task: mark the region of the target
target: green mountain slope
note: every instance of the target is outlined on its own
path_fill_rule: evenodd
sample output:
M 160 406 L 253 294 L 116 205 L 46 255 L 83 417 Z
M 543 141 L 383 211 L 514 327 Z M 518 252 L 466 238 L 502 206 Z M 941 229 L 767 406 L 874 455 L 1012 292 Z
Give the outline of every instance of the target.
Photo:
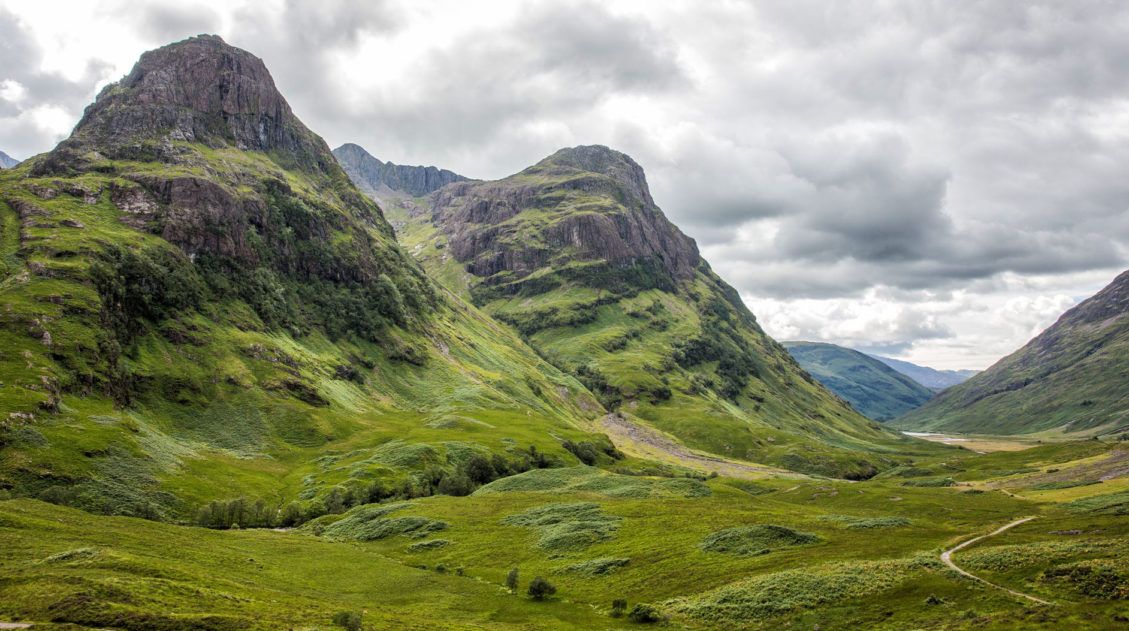
M 933 391 L 874 358 L 854 350 L 831 344 L 810 342 L 789 341 L 782 344 L 806 371 L 835 394 L 847 400 L 859 412 L 870 418 L 881 421 L 890 420 L 920 406 L 933 396 Z
M 1125 272 L 1097 294 L 1069 310 L 1054 324 L 1022 348 L 966 382 L 943 392 L 928 404 L 896 421 L 896 426 L 908 429 L 1001 434 L 1022 434 L 1046 431 L 1081 436 L 1126 432 L 1129 428 L 1129 272 Z
M 973 370 L 940 370 L 911 363 L 906 361 L 875 355 L 870 355 L 875 359 L 892 368 L 900 373 L 909 377 L 918 383 L 934 391 L 939 391 L 966 381 L 981 371 Z
M 516 468 L 576 461 L 561 442 L 588 436 L 580 429 L 604 412 L 582 385 L 542 360 L 510 331 L 434 284 L 399 246 L 379 207 L 354 187 L 321 140 L 294 116 L 260 60 L 209 35 L 146 53 L 127 77 L 103 90 L 70 137 L 53 150 L 0 174 L 0 368 L 3 417 L 0 421 L 0 489 L 100 512 L 251 525 L 273 521 L 282 509 L 292 522 L 393 493 L 406 497 L 441 490 L 455 493 Z M 229 507 L 206 504 L 246 497 Z
M 384 206 L 402 241 L 435 278 L 513 328 L 554 365 L 577 376 L 611 410 L 669 433 L 689 446 L 717 454 L 827 475 L 866 476 L 888 464 L 888 455 L 908 446 L 902 439 L 863 418 L 812 380 L 780 345 L 765 335 L 736 292 L 717 276 L 699 254 L 695 244 L 667 220 L 650 195 L 642 168 L 627 156 L 602 146 L 565 148 L 526 170 L 495 182 L 455 182 L 426 197 L 384 195 Z

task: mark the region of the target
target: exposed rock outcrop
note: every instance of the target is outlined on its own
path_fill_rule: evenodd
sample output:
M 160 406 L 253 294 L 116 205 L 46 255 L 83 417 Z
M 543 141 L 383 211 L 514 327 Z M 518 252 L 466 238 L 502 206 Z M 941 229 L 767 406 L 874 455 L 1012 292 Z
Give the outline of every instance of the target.
M 674 282 L 690 279 L 701 260 L 695 243 L 666 218 L 651 197 L 642 168 L 628 156 L 600 145 L 563 149 L 518 174 L 493 182 L 457 182 L 435 192 L 432 205 L 433 220 L 447 234 L 451 253 L 474 275 L 488 277 L 503 274 L 520 279 L 549 264 L 560 267 L 572 261 L 603 261 L 614 266 L 649 265 L 661 270 Z
M 178 141 L 196 142 L 215 147 L 231 146 L 240 149 L 272 152 L 291 167 L 330 172 L 338 167 L 324 142 L 299 121 L 277 89 L 262 60 L 245 51 L 228 45 L 216 35 L 202 35 L 144 53 L 130 73 L 119 82 L 107 86 L 86 110 L 73 135 L 46 158 L 36 162 L 36 174 L 63 173 L 99 158 L 176 161 L 177 152 L 173 144 Z

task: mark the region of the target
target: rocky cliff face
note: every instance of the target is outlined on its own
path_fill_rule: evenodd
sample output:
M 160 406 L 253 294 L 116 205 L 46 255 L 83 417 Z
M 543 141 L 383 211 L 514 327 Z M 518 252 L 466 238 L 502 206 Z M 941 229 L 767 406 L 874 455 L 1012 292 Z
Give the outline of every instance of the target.
M 701 261 L 694 241 L 667 220 L 650 195 L 642 168 L 628 156 L 600 145 L 563 149 L 516 175 L 495 182 L 461 182 L 443 188 L 433 196 L 432 219 L 447 234 L 451 253 L 474 275 L 486 278 L 489 285 L 520 285 L 522 279 L 547 266 L 562 269 L 574 263 L 602 263 L 614 267 L 642 267 L 657 273 L 661 278 L 651 279 L 668 287 L 691 278 Z
M 308 130 L 296 117 L 276 87 L 262 60 L 243 50 L 228 45 L 216 35 L 202 35 L 144 53 L 131 72 L 120 81 L 103 89 L 94 103 L 87 108 L 74 133 L 53 152 L 54 158 L 37 165 L 37 175 L 82 167 L 82 162 L 98 158 L 84 154 L 95 149 L 101 158 L 176 162 L 175 142 L 201 143 L 208 146 L 272 152 L 290 166 L 327 172 L 337 167 L 324 141 Z
M 467 178 L 448 170 L 430 166 L 409 166 L 380 161 L 358 145 L 347 143 L 333 150 L 333 154 L 345 171 L 359 188 L 368 193 L 378 195 L 388 190 L 406 194 L 413 197 L 422 196 L 435 191 L 450 183 L 469 180 Z

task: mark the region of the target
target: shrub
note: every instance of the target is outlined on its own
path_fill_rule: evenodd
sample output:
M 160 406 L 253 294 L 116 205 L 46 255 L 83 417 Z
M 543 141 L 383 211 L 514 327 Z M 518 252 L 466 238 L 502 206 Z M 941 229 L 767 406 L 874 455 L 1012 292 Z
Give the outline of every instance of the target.
M 505 582 L 506 587 L 512 590 L 516 590 L 518 586 L 519 578 L 519 571 L 516 567 L 511 569 L 508 573 L 506 577 Z
M 502 520 L 503 524 L 528 527 L 536 529 L 539 535 L 537 546 L 545 550 L 557 551 L 583 549 L 597 542 L 609 539 L 618 528 L 620 518 L 604 514 L 599 505 L 592 503 L 575 503 L 573 504 L 549 504 L 507 517 Z
M 360 631 L 362 628 L 362 613 L 353 611 L 342 611 L 335 614 L 332 619 L 333 624 L 351 631 Z
M 614 618 L 620 618 L 626 613 L 627 605 L 627 601 L 624 599 L 613 599 L 610 616 Z
M 637 623 L 654 623 L 662 620 L 662 613 L 655 607 L 645 603 L 637 603 L 631 610 L 628 615 L 628 619 Z
M 629 558 L 600 558 L 573 564 L 565 567 L 560 571 L 592 577 L 605 575 L 625 566 L 629 563 Z
M 705 551 L 747 556 L 767 553 L 774 549 L 812 544 L 822 540 L 817 535 L 796 531 L 790 528 L 776 525 L 756 525 L 744 527 L 737 527 L 718 531 L 709 535 L 701 542 L 700 547 Z
M 536 600 L 542 600 L 556 593 L 557 588 L 542 577 L 538 576 L 529 583 L 528 592 L 529 596 Z

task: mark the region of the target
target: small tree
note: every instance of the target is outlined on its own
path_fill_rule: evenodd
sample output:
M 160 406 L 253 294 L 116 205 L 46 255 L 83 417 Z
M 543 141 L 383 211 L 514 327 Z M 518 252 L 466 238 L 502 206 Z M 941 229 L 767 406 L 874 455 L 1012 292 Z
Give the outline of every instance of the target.
M 557 588 L 542 577 L 536 576 L 530 583 L 528 589 L 529 596 L 536 600 L 542 600 L 547 597 L 551 596 L 557 592 Z
M 512 591 L 517 589 L 518 585 L 519 575 L 519 571 L 517 567 L 511 569 L 507 575 L 505 582 L 506 587 Z
M 362 613 L 353 611 L 342 611 L 335 614 L 332 620 L 335 625 L 342 627 L 350 631 L 360 631 L 362 628 Z
M 625 614 L 627 607 L 627 601 L 624 599 L 613 599 L 610 615 L 614 618 L 621 618 Z

